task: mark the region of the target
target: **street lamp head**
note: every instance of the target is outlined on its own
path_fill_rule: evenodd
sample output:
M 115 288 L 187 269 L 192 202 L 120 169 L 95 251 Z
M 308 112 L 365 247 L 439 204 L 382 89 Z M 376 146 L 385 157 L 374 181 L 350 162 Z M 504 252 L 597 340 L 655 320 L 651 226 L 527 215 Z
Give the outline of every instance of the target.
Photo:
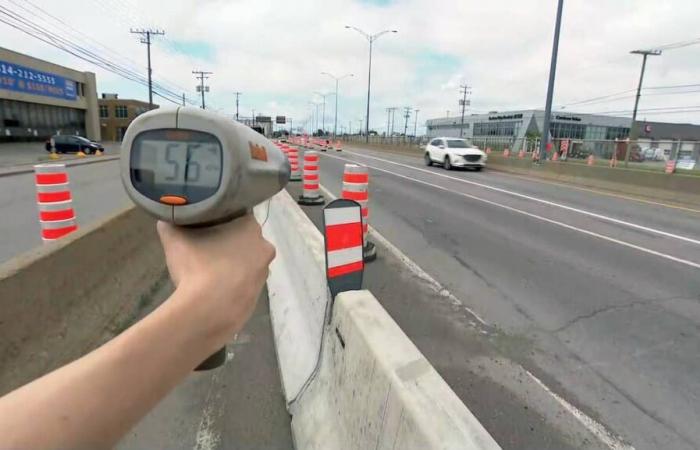
M 658 56 L 662 54 L 662 50 L 656 49 L 650 49 L 646 50 L 634 50 L 630 52 L 631 54 L 650 55 L 654 56 Z
M 398 30 L 391 30 L 392 33 L 398 33 Z

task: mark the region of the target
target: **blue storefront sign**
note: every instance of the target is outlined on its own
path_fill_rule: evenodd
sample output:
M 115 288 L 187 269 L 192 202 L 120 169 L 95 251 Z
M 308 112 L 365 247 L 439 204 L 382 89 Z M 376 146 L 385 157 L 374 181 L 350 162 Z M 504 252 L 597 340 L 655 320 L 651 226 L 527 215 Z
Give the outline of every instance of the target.
M 77 99 L 76 85 L 75 81 L 57 75 L 10 63 L 0 60 L 0 89 L 4 89 L 31 94 L 69 100 L 73 100 Z

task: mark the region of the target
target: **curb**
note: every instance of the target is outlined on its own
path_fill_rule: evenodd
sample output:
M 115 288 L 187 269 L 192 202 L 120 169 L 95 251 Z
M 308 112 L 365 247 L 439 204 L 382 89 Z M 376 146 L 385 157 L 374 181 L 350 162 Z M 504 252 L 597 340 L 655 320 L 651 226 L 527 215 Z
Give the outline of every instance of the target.
M 51 163 L 50 159 L 49 161 L 43 162 L 32 163 L 24 165 L 12 166 L 4 169 L 0 167 L 0 177 L 3 177 L 30 173 L 34 172 L 33 166 L 36 164 Z M 62 161 L 57 159 L 57 162 L 63 163 L 67 167 L 86 165 L 117 160 L 120 158 L 120 155 L 116 155 L 112 156 L 108 156 L 96 157 L 97 159 L 84 160 L 80 159 L 74 159 Z

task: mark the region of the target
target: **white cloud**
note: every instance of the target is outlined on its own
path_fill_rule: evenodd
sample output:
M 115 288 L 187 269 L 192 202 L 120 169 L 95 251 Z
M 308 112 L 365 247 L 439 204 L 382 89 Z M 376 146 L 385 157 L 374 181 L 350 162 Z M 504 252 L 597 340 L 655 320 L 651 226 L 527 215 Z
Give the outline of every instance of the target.
M 167 40 L 156 38 L 153 47 L 154 77 L 170 80 L 189 90 L 188 96 L 195 99 L 193 68 L 211 70 L 210 104 L 231 114 L 235 108 L 234 91 L 242 91 L 241 114 L 249 114 L 251 110 L 294 117 L 298 123 L 309 115 L 314 91 L 331 91 L 335 84 L 319 72 L 354 73 L 355 77 L 341 81 L 339 124 L 364 117 L 367 75 L 367 43 L 358 33 L 343 28 L 347 23 L 371 31 L 397 28 L 400 33 L 383 36 L 375 44 L 373 61 L 371 125 L 380 130 L 386 122 L 386 106 L 413 106 L 421 109 L 420 120 L 441 115 L 447 110 L 457 113 L 458 86 L 463 80 L 472 86 L 472 108 L 479 111 L 543 106 L 549 67 L 556 3 L 552 0 L 490 0 L 415 0 L 397 1 L 385 7 L 341 0 L 280 2 L 253 0 L 154 0 L 147 2 L 132 0 L 66 0 L 62 2 L 30 0 L 91 38 L 104 43 L 144 67 L 145 49 L 128 28 L 149 26 L 165 28 Z M 566 0 L 565 4 L 554 106 L 635 88 L 641 63 L 640 57 L 628 54 L 631 50 L 699 37 L 696 24 L 700 6 L 696 0 L 661 2 L 655 0 L 589 1 Z M 3 25 L 0 29 L 7 48 L 98 73 L 99 89 L 145 98 L 145 89 L 91 66 Z M 700 45 L 669 51 L 648 61 L 645 86 L 699 84 Z M 643 98 L 640 109 L 700 104 L 700 92 L 681 95 L 651 95 Z M 203 41 L 215 47 L 213 62 L 175 53 L 169 45 L 170 41 Z M 633 98 L 569 108 L 586 112 L 631 110 Z M 700 122 L 699 112 L 647 117 L 657 120 Z M 0 0 L 1 5 L 25 14 L 17 0 Z M 327 123 L 332 121 L 333 107 L 327 104 Z M 440 56 L 450 63 L 442 65 Z

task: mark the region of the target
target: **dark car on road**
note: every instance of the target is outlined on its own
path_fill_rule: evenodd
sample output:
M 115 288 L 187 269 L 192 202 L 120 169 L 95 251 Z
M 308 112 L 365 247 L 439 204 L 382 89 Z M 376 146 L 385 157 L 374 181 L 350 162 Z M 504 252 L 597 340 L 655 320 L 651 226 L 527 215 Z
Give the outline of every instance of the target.
M 98 150 L 102 152 L 104 151 L 104 147 L 100 144 L 83 137 L 75 135 L 55 135 L 45 143 L 45 149 L 50 152 L 51 150 L 51 139 L 54 141 L 55 147 L 57 153 L 74 153 L 80 151 L 82 151 L 87 154 L 95 153 Z

